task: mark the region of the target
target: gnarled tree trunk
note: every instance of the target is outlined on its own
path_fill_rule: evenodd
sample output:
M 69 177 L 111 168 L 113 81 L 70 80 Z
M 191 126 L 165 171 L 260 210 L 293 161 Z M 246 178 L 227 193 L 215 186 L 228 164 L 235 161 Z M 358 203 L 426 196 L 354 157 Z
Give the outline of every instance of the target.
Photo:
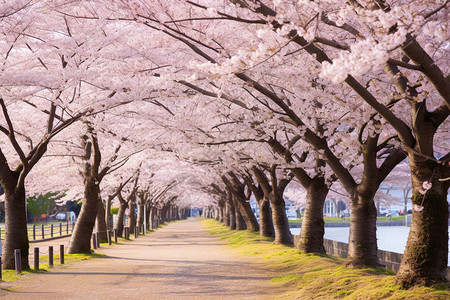
M 105 213 L 105 208 L 102 200 L 99 197 L 98 204 L 98 208 L 96 222 L 96 230 L 99 234 L 99 240 L 104 243 L 108 242 L 107 233 L 107 229 Z
M 93 230 L 95 223 L 98 208 L 99 190 L 97 183 L 96 184 L 97 179 L 92 177 L 87 177 L 85 183 L 84 197 L 82 201 L 82 207 L 73 232 L 72 235 L 68 251 L 68 253 L 91 253 L 91 245 L 90 243 Z
M 234 196 L 233 195 L 233 199 L 235 210 L 236 228 L 234 229 L 239 230 L 245 230 L 246 228 L 246 224 L 241 214 L 239 208 L 238 210 L 236 201 L 237 202 L 234 198 Z
M 293 243 L 293 238 L 289 228 L 289 224 L 286 212 L 285 202 L 283 198 L 283 194 L 286 187 L 292 178 L 293 177 L 278 180 L 276 174 L 276 167 L 274 164 L 270 170 L 270 174 L 272 185 L 270 184 L 268 179 L 264 173 L 259 168 L 255 167 L 252 168 L 255 177 L 262 189 L 265 198 L 269 199 L 272 206 L 272 217 L 275 233 L 275 243 L 279 244 L 292 245 Z
M 278 197 L 272 194 L 269 198 L 272 205 L 272 218 L 274 223 L 275 235 L 275 244 L 293 245 L 293 237 L 290 231 L 288 220 L 286 213 L 286 209 L 285 202 L 282 196 Z
M 232 230 L 236 229 L 236 214 L 235 209 L 234 202 L 232 198 L 232 194 L 230 192 L 228 193 L 227 194 L 227 201 L 226 203 L 229 216 L 229 226 Z
M 328 189 L 322 177 L 314 178 L 307 189 L 306 202 L 306 207 L 302 222 L 302 225 L 300 235 L 300 240 L 297 248 L 308 253 L 325 253 L 325 249 L 323 243 L 324 230 L 323 207 L 326 197 L 328 193 Z
M 373 200 L 374 194 L 361 194 L 355 191 L 353 195 L 350 196 L 350 207 L 351 211 L 350 222 L 349 248 L 347 262 L 348 265 L 357 266 L 364 266 L 377 267 L 379 264 L 377 253 L 376 225 L 377 211 Z
M 114 227 L 117 231 L 117 236 L 119 237 L 123 237 L 124 223 L 124 218 L 126 210 L 128 206 L 126 202 L 121 202 L 119 208 L 116 222 L 114 226 L 116 227 Z
M 253 212 L 249 203 L 244 199 L 237 197 L 236 198 L 236 204 L 239 211 L 246 225 L 246 229 L 250 231 L 253 231 L 258 232 L 259 230 L 259 225 Z
M 223 224 L 228 227 L 230 226 L 230 209 L 228 204 L 226 200 L 224 203 L 224 209 Z
M 418 283 L 429 285 L 438 282 L 446 282 L 448 258 L 448 220 L 449 214 L 448 209 L 447 194 L 449 186 L 449 181 L 439 181 L 440 178 L 448 178 L 450 175 L 450 167 L 443 165 L 410 152 L 409 161 L 411 170 L 413 197 L 412 195 L 413 209 L 411 227 L 405 251 L 402 260 L 400 268 L 397 274 L 397 282 L 403 286 L 408 287 Z M 423 189 L 423 183 L 427 181 L 433 184 L 429 190 Z
M 3 246 L 2 267 L 5 269 L 15 269 L 15 260 L 14 249 L 20 249 L 21 253 L 21 263 L 23 269 L 29 269 L 28 257 L 29 253 L 29 242 L 28 238 L 25 202 L 25 188 L 15 188 L 16 182 L 12 180 L 7 184 L 3 185 L 5 194 L 5 228 L 6 228 L 4 245 Z
M 128 227 L 130 228 L 130 232 L 134 232 L 134 229 L 136 225 L 136 219 L 135 204 L 134 200 L 130 200 L 128 204 Z
M 112 228 L 112 221 L 111 208 L 111 204 L 112 198 L 108 196 L 105 205 L 105 222 L 107 230 L 111 230 Z
M 222 176 L 222 179 L 227 187 L 230 193 L 232 192 L 236 211 L 239 211 L 246 225 L 247 230 L 259 232 L 259 225 L 248 201 L 246 200 L 250 199 L 251 191 L 248 187 L 248 195 L 246 195 L 245 190 L 245 185 L 240 182 L 236 175 L 232 172 L 227 172 L 231 178 L 231 182 L 226 176 Z
M 245 182 L 248 188 L 251 189 L 259 208 L 259 232 L 261 236 L 266 237 L 275 237 L 275 232 L 272 217 L 272 211 L 270 205 L 270 200 L 264 196 L 263 190 L 262 190 L 261 186 L 257 186 L 254 182 L 252 177 L 247 175 L 248 176 L 243 176 Z
M 144 224 L 144 205 L 143 203 L 139 203 L 138 205 L 137 218 L 137 225 L 139 228 L 140 231 L 141 229 Z
M 260 235 L 264 237 L 274 237 L 275 235 L 275 231 L 272 216 L 272 210 L 271 208 L 269 199 L 268 199 L 264 197 L 259 201 L 258 200 L 259 209 L 260 231 Z

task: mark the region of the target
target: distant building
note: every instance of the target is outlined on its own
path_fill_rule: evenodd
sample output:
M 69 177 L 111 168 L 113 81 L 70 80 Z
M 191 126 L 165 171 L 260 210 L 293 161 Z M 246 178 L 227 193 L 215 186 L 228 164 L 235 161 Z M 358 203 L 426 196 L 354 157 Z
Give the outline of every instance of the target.
M 329 200 L 327 200 L 324 202 L 323 211 L 323 215 L 329 217 L 336 217 L 338 216 L 337 213 L 336 201 L 333 199 Z

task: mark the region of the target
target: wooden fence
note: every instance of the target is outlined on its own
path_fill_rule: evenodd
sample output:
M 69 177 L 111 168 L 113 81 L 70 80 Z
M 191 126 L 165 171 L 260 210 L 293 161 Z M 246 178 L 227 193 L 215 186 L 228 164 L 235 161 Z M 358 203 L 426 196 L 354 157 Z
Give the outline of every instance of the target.
M 69 222 L 64 223 L 56 223 L 37 225 L 28 225 L 28 238 L 30 242 L 42 240 L 57 237 L 64 236 L 72 234 L 75 224 L 69 224 Z M 4 240 L 4 228 L 0 228 L 0 240 Z

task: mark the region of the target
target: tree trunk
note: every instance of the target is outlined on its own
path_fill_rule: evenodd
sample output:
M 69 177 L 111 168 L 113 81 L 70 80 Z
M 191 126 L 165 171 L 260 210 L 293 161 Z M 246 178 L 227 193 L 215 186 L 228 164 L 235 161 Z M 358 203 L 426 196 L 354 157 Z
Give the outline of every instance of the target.
M 133 201 L 129 201 L 128 210 L 128 227 L 130 228 L 130 232 L 134 232 L 134 229 L 136 225 L 136 217 L 135 206 L 135 202 Z
M 139 228 L 140 231 L 141 229 L 144 224 L 144 204 L 138 204 L 137 221 L 137 225 Z
M 118 231 L 117 232 L 118 237 L 123 237 L 124 222 L 124 218 L 125 212 L 128 206 L 126 202 L 122 202 L 124 203 L 120 203 L 119 209 L 118 211 L 117 220 L 114 228 Z
M 328 189 L 322 177 L 314 179 L 307 188 L 306 207 L 302 222 L 300 237 L 300 241 L 298 245 L 296 245 L 298 249 L 308 253 L 325 253 L 325 249 L 323 245 L 324 226 L 323 213 L 323 206 L 328 193 Z
M 286 213 L 285 202 L 281 195 L 278 197 L 272 193 L 270 198 L 272 206 L 272 216 L 274 224 L 275 234 L 275 238 L 274 243 L 276 244 L 293 245 L 293 239 L 292 235 L 290 231 L 288 220 Z
M 107 230 L 105 214 L 105 208 L 103 204 L 103 202 L 99 197 L 98 202 L 98 208 L 96 220 L 96 230 L 99 234 L 100 243 L 101 242 L 105 243 L 108 242 L 107 234 Z
M 355 192 L 350 197 L 350 207 L 351 211 L 350 222 L 349 249 L 347 261 L 347 265 L 356 266 L 364 266 L 375 267 L 379 266 L 377 254 L 376 224 L 377 212 L 373 198 L 374 194 L 370 193 L 366 194 Z
M 224 209 L 223 224 L 228 227 L 230 226 L 230 209 L 229 205 L 227 201 L 225 201 L 224 204 Z
M 111 207 L 111 200 L 113 200 L 109 197 L 108 196 L 106 201 L 105 208 L 105 221 L 107 230 L 111 230 L 112 226 L 112 222 Z
M 4 187 L 5 197 L 5 239 L 3 247 L 2 265 L 4 269 L 15 269 L 15 260 L 14 249 L 20 249 L 21 253 L 21 263 L 23 269 L 29 269 L 28 257 L 29 253 L 29 244 L 27 228 L 26 213 L 26 209 L 25 205 L 26 201 L 25 196 L 25 189 L 20 187 L 20 189 Z M 11 187 L 15 187 L 15 184 L 10 184 Z
M 85 185 L 84 198 L 82 202 L 82 207 L 73 232 L 69 246 L 68 253 L 91 253 L 91 246 L 90 242 L 97 214 L 98 207 L 99 191 L 98 185 L 95 183 L 96 179 L 91 177 L 87 177 Z
M 223 205 L 221 205 L 218 207 L 219 217 L 219 222 L 223 223 L 224 219 L 224 209 Z
M 156 208 L 152 206 L 151 207 L 149 213 L 149 218 L 150 230 L 154 230 L 156 228 L 155 224 L 156 214 Z
M 240 212 L 240 211 L 237 206 L 238 205 L 236 200 L 234 200 L 235 197 L 233 197 L 233 199 L 235 209 L 235 213 L 236 225 L 235 229 L 238 230 L 245 230 L 246 228 L 246 224 Z
M 264 237 L 274 237 L 275 235 L 275 231 L 272 216 L 272 211 L 270 205 L 270 201 L 266 198 L 264 197 L 258 202 L 259 208 L 260 231 L 260 235 Z
M 245 199 L 237 197 L 235 197 L 238 210 L 239 210 L 242 217 L 243 218 L 246 225 L 247 230 L 252 231 L 259 232 L 259 225 L 250 205 Z
M 162 207 L 164 208 L 158 210 L 158 214 L 159 224 L 164 224 L 167 220 L 167 206 Z
M 146 231 L 147 229 L 151 230 L 151 217 L 150 215 L 152 210 L 152 206 L 151 205 L 147 203 L 147 205 L 145 207 L 146 213 L 145 217 L 145 221 L 147 225 L 145 226 L 147 226 Z
M 448 258 L 448 220 L 449 214 L 448 209 L 447 194 L 449 186 L 449 181 L 439 181 L 440 178 L 449 178 L 449 167 L 440 165 L 434 161 L 428 160 L 410 153 L 409 160 L 411 172 L 413 194 L 412 198 L 413 208 L 411 227 L 406 247 L 402 260 L 400 268 L 397 274 L 397 282 L 404 287 L 408 287 L 417 284 L 422 284 L 429 285 L 438 282 L 446 282 Z M 428 181 L 432 183 L 431 189 L 425 191 L 423 188 L 423 182 Z
M 227 205 L 229 212 L 229 225 L 231 230 L 235 230 L 236 228 L 236 214 L 234 202 L 230 193 L 227 197 Z

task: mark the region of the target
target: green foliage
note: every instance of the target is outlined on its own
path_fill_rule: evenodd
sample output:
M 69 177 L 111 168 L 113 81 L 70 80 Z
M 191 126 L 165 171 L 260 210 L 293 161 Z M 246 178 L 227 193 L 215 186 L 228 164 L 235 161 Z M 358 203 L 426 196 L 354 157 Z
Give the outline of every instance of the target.
M 34 217 L 38 217 L 39 215 L 47 213 L 49 209 L 55 207 L 55 202 L 59 197 L 59 193 L 55 192 L 49 192 L 49 193 L 35 197 L 31 197 L 27 198 L 27 209 L 30 214 Z
M 118 214 L 119 210 L 119 207 L 117 207 L 111 206 L 110 211 L 111 211 L 111 215 L 113 215 Z

